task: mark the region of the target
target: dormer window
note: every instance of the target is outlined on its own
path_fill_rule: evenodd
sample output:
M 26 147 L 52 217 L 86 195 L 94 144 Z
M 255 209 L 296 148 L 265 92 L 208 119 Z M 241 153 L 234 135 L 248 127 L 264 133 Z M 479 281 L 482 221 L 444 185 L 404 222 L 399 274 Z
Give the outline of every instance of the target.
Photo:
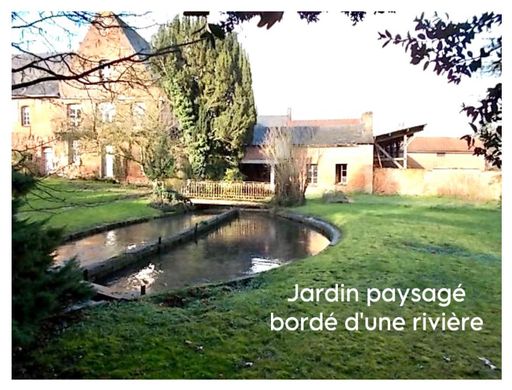
M 107 65 L 99 69 L 100 73 L 100 77 L 102 81 L 105 81 L 110 80 L 112 73 L 112 69 L 111 65 Z M 109 60 L 103 59 L 101 61 L 100 59 L 99 65 L 101 66 L 109 62 Z

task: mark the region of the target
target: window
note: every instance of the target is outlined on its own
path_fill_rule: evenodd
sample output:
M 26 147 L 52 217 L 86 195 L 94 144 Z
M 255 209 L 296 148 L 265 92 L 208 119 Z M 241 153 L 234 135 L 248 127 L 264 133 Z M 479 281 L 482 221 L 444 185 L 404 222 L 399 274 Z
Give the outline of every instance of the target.
M 81 119 L 81 109 L 80 105 L 76 104 L 69 104 L 67 107 L 67 114 L 70 125 L 74 127 L 78 127 L 80 123 Z
M 102 122 L 113 122 L 115 115 L 116 112 L 114 104 L 110 103 L 101 103 L 99 106 L 99 110 Z
M 68 155 L 69 159 L 69 164 L 73 164 L 77 166 L 80 166 L 81 162 L 80 155 L 80 141 L 78 140 L 72 140 L 70 141 L 69 142 L 69 151 Z
M 102 81 L 106 81 L 111 79 L 112 73 L 112 69 L 111 65 L 108 65 L 103 67 L 99 69 L 100 75 L 100 77 Z M 99 61 L 99 65 L 101 66 L 104 64 L 109 62 L 109 60 L 103 59 Z
M 114 162 L 115 158 L 114 153 L 114 149 L 112 145 L 108 145 L 105 147 L 104 164 L 104 177 L 108 177 L 113 178 L 114 176 Z
M 145 115 L 146 107 L 145 108 L 145 103 L 141 102 L 137 102 L 133 104 L 132 109 L 132 114 L 134 122 L 136 125 L 140 125 Z
M 44 172 L 46 174 L 50 173 L 54 170 L 53 151 L 52 147 L 45 147 L 44 146 L 43 151 Z
M 30 126 L 30 110 L 28 106 L 22 106 L 21 109 L 21 122 L 22 126 Z
M 336 164 L 336 172 L 335 184 L 347 185 L 347 164 Z
M 318 165 L 316 164 L 308 164 L 307 167 L 307 179 L 308 183 L 312 185 L 316 185 L 318 182 Z

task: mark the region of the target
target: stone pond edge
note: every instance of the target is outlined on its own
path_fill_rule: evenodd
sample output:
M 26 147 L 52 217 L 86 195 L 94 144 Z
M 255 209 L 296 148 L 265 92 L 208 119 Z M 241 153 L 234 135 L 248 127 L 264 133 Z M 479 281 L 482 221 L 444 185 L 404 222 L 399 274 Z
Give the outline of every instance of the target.
M 146 244 L 134 252 L 125 253 L 115 256 L 85 268 L 89 279 L 92 280 L 107 276 L 141 260 L 148 255 L 154 254 L 163 249 L 169 249 L 185 242 L 195 239 L 199 235 L 215 229 L 222 224 L 230 221 L 239 215 L 240 211 L 250 211 L 236 208 L 224 212 L 207 221 L 201 223 L 194 227 L 172 236 L 162 238 L 160 246 L 156 243 Z M 256 210 L 251 209 L 250 212 L 263 212 L 306 225 L 323 234 L 329 239 L 329 245 L 333 246 L 339 243 L 342 237 L 341 231 L 330 223 L 320 218 L 281 210 L 262 209 Z M 96 291 L 99 297 L 107 299 L 122 300 L 131 300 L 140 298 L 142 294 L 138 291 L 130 292 L 118 292 L 100 284 L 91 283 Z M 191 286 L 184 291 L 199 288 L 217 287 L 225 285 L 227 286 L 257 277 L 259 273 L 235 278 L 223 281 Z M 155 219 L 155 217 L 149 217 L 140 222 Z M 174 214 L 163 215 L 156 218 L 160 218 Z M 136 223 L 131 219 L 129 224 Z M 172 290 L 168 290 L 171 295 Z M 127 226 L 123 224 L 118 226 Z

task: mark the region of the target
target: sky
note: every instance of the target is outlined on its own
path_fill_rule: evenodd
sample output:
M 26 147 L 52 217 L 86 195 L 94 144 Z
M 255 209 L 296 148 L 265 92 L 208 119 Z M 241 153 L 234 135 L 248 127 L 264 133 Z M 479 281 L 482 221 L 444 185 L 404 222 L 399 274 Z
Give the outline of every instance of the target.
M 363 112 L 372 111 L 374 115 L 374 134 L 381 134 L 408 126 L 427 124 L 423 136 L 461 136 L 471 132 L 466 116 L 460 112 L 463 103 L 474 103 L 495 80 L 479 77 L 467 78 L 458 85 L 449 84 L 445 78 L 438 76 L 430 70 L 423 71 L 421 66 L 410 65 L 410 58 L 401 47 L 390 45 L 382 49 L 382 42 L 377 39 L 379 30 L 403 34 L 414 29 L 413 19 L 421 12 L 401 11 L 391 14 L 368 15 L 365 21 L 354 26 L 346 16 L 331 10 L 321 15 L 319 22 L 309 24 L 299 18 L 295 12 L 285 12 L 283 19 L 269 30 L 257 27 L 258 17 L 236 28 L 241 44 L 249 56 L 253 77 L 253 86 L 258 115 L 285 115 L 290 107 L 293 119 L 331 119 L 360 117 Z M 147 16 L 156 23 L 171 19 L 176 13 L 168 12 Z M 458 10 L 450 15 L 454 19 L 470 17 L 472 12 L 465 13 Z M 154 29 L 140 30 L 145 39 L 150 39 Z M 217 15 L 213 13 L 210 17 L 214 22 Z
M 399 46 L 382 48 L 382 42 L 377 40 L 378 32 L 388 30 L 402 34 L 415 28 L 413 22 L 415 14 L 399 13 L 392 15 L 369 15 L 365 21 L 355 26 L 343 15 L 333 12 L 321 16 L 320 22 L 308 24 L 293 14 L 285 15 L 284 20 L 267 31 L 256 27 L 254 23 L 243 26 L 240 35 L 243 46 L 248 52 L 254 79 L 254 90 L 258 112 L 262 114 L 284 114 L 289 106 L 292 110 L 292 117 L 299 119 L 322 119 L 359 117 L 364 111 L 372 111 L 374 115 L 374 129 L 376 133 L 388 132 L 404 126 L 428 124 L 425 132 L 434 135 L 462 135 L 467 133 L 466 118 L 460 111 L 462 102 L 473 101 L 488 86 L 489 80 L 465 80 L 458 86 L 448 84 L 445 78 L 438 76 L 431 71 L 423 71 L 421 66 L 412 66 L 407 54 Z
M 293 119 L 331 119 L 360 117 L 363 112 L 370 111 L 374 113 L 374 133 L 379 134 L 414 125 L 427 124 L 423 136 L 461 136 L 470 132 L 466 116 L 460 112 L 463 103 L 474 103 L 495 80 L 480 77 L 466 78 L 458 85 L 448 84 L 446 78 L 435 74 L 432 70 L 423 71 L 422 65 L 414 66 L 410 64 L 410 58 L 401 47 L 392 45 L 382 48 L 382 42 L 377 39 L 379 31 L 389 30 L 394 34 L 399 33 L 403 35 L 409 30 L 414 30 L 414 18 L 419 12 L 401 11 L 391 14 L 368 15 L 364 21 L 353 26 L 347 17 L 338 12 L 332 11 L 321 14 L 319 23 L 309 23 L 299 18 L 295 12 L 285 12 L 284 19 L 270 29 L 258 28 L 256 18 L 236 28 L 240 42 L 249 56 L 253 77 L 253 86 L 258 115 L 285 115 L 290 107 Z M 137 26 L 156 26 L 137 30 L 149 42 L 158 25 L 172 19 L 180 11 L 165 9 L 128 22 Z M 62 33 L 49 34 L 46 39 L 58 50 L 66 50 L 66 46 L 76 47 L 85 33 L 82 28 L 71 41 L 62 38 Z M 48 42 L 31 42 L 31 51 L 37 51 L 40 44 L 47 45 Z M 472 16 L 458 11 L 450 16 L 454 19 Z M 210 22 L 216 22 L 219 13 L 211 13 Z

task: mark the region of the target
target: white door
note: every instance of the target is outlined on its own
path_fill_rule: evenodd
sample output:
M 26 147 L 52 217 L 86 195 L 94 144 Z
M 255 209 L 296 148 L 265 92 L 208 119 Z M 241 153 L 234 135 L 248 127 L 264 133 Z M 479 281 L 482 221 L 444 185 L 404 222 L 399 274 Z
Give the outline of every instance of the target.
M 53 169 L 54 162 L 53 161 L 53 148 L 49 147 L 45 147 L 43 150 L 44 166 L 44 170 L 46 175 L 47 174 L 54 170 Z
M 114 161 L 113 146 L 109 145 L 107 145 L 105 151 L 106 149 L 105 162 L 105 177 L 112 178 L 114 177 Z

